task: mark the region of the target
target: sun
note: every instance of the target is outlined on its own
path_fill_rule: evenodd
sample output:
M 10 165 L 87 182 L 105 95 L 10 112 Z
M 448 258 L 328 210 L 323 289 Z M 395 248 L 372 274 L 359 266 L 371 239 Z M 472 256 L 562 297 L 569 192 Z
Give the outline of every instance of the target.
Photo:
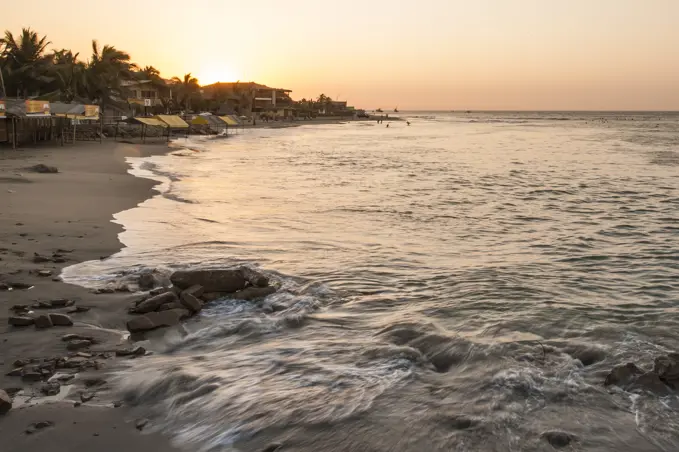
M 199 81 L 201 85 L 207 85 L 218 82 L 234 82 L 240 79 L 236 70 L 233 68 L 225 64 L 214 62 L 206 66 L 194 75 Z

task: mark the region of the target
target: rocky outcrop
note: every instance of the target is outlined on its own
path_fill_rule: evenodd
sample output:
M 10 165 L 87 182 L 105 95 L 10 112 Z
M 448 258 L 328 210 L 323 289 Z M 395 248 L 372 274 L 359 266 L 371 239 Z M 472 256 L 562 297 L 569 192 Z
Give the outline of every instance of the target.
M 167 291 L 167 292 L 154 296 L 143 301 L 138 304 L 133 310 L 134 313 L 144 314 L 152 312 L 157 310 L 162 305 L 168 303 L 179 302 L 177 295 L 172 291 Z
M 657 357 L 654 362 L 653 372 L 658 375 L 659 379 L 674 389 L 679 389 L 679 354 L 675 353 L 670 353 L 669 355 Z
M 47 315 L 40 315 L 34 319 L 34 323 L 36 328 L 41 329 L 49 328 L 53 326 L 53 324 L 49 316 Z
M 127 329 L 133 333 L 147 331 L 162 327 L 167 327 L 177 325 L 181 320 L 190 317 L 190 311 L 183 309 L 171 309 L 165 311 L 157 312 L 153 312 L 130 319 L 127 323 Z
M 276 292 L 276 289 L 270 286 L 264 287 L 257 287 L 251 286 L 227 296 L 230 298 L 249 301 L 265 297 L 272 294 Z
M 194 313 L 198 312 L 202 309 L 203 303 L 197 298 L 193 295 L 187 291 L 181 293 L 180 300 L 181 304 Z
M 9 325 L 20 327 L 33 325 L 35 320 L 31 317 L 25 316 L 9 316 L 8 321 Z
M 679 388 L 679 354 L 673 353 L 668 355 L 656 357 L 653 370 L 646 371 L 633 363 L 615 366 L 606 377 L 604 383 L 605 386 L 613 385 L 617 386 L 626 391 L 643 392 L 650 392 L 657 395 L 666 395 Z
M 205 292 L 226 292 L 231 293 L 245 288 L 247 281 L 241 269 L 237 268 L 235 269 L 209 270 L 183 270 L 174 272 L 170 278 L 173 285 L 185 290 L 197 285 L 203 287 Z
M 147 294 L 151 297 L 138 299 L 128 311 L 132 314 L 141 314 L 127 321 L 127 327 L 130 332 L 137 333 L 152 330 L 160 327 L 176 325 L 183 319 L 196 314 L 203 309 L 204 304 L 220 298 L 230 298 L 249 301 L 268 296 L 277 290 L 271 285 L 268 277 L 254 270 L 244 267 L 207 270 L 203 269 L 175 271 L 170 277 L 171 287 L 165 289 L 153 288 Z M 141 285 L 151 286 L 150 276 L 146 282 L 140 281 Z
M 39 173 L 57 173 L 59 172 L 58 168 L 54 166 L 50 166 L 43 164 L 38 164 L 31 167 L 27 168 L 30 172 L 31 171 Z
M 72 319 L 67 315 L 65 314 L 53 313 L 48 314 L 48 315 L 51 322 L 54 326 L 70 326 L 74 325 Z

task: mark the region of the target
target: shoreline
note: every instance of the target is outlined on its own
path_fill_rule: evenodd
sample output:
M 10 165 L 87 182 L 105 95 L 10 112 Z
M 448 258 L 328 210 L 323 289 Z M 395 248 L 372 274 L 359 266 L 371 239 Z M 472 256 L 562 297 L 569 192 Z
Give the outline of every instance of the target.
M 129 144 L 106 141 L 102 143 L 80 143 L 69 146 L 40 146 L 18 150 L 0 149 L 0 281 L 16 289 L 0 291 L 0 341 L 2 348 L 0 387 L 15 395 L 13 408 L 0 419 L 0 432 L 8 450 L 84 451 L 99 450 L 174 450 L 167 438 L 156 434 L 142 434 L 128 419 L 131 414 L 125 406 L 115 408 L 104 374 L 127 358 L 117 358 L 111 351 L 131 346 L 123 335 L 131 293 L 95 294 L 86 288 L 61 282 L 58 277 L 63 268 L 84 261 L 108 257 L 124 248 L 118 237 L 124 227 L 112 222 L 114 214 L 133 208 L 154 195 L 153 189 L 159 182 L 130 174 L 126 157 L 145 157 L 165 154 L 172 149 L 165 144 Z M 71 381 L 63 384 L 57 396 L 43 396 L 45 378 L 35 381 L 19 376 L 7 376 L 15 368 L 14 361 L 33 359 L 44 361 L 56 357 L 76 357 L 86 362 Z M 31 306 L 60 299 L 70 300 L 78 308 L 52 305 L 50 309 L 35 309 L 35 315 L 51 313 L 68 315 L 75 325 L 43 328 L 9 326 L 9 317 L 17 313 L 11 309 L 17 305 Z M 68 333 L 93 338 L 94 344 L 77 355 L 61 338 Z M 26 168 L 38 164 L 58 167 L 57 174 L 35 173 Z M 31 434 L 25 433 L 30 424 L 43 421 L 53 422 L 51 426 Z M 88 377 L 102 380 L 94 389 L 88 386 Z M 95 396 L 91 401 L 78 402 L 83 394 Z

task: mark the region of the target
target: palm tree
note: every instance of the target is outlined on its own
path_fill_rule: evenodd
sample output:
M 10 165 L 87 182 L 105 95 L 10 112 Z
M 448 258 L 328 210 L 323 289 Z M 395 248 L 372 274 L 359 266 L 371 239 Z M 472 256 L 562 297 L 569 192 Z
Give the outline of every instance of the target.
M 92 56 L 86 67 L 85 85 L 89 98 L 100 105 L 102 113 L 110 106 L 121 110 L 124 105 L 123 99 L 127 97 L 123 82 L 134 78 L 134 70 L 137 66 L 130 62 L 130 56 L 125 52 L 118 50 L 114 46 L 104 45 L 100 51 L 97 41 L 92 40 Z
M 53 64 L 50 71 L 54 79 L 53 85 L 54 90 L 46 95 L 47 98 L 56 99 L 67 102 L 80 101 L 84 101 L 86 94 L 85 77 L 86 69 L 86 65 L 78 59 L 79 54 L 66 49 L 54 51 L 51 56 Z
M 189 111 L 191 107 L 191 98 L 195 96 L 200 90 L 200 86 L 198 80 L 189 73 L 186 73 L 182 79 L 174 76 L 172 80 L 178 91 L 177 99 L 180 105 L 187 111 Z
M 253 98 L 251 87 L 246 84 L 241 84 L 239 80 L 232 86 L 233 94 L 237 102 L 238 108 L 238 114 L 241 115 L 249 114 L 252 110 Z
M 41 37 L 29 28 L 23 28 L 21 33 L 17 38 L 9 31 L 5 31 L 4 37 L 0 39 L 3 49 L 0 55 L 4 77 L 6 93 L 13 93 L 18 97 L 33 95 L 39 95 L 41 90 L 53 80 L 47 75 L 50 62 L 50 58 L 44 54 L 46 48 L 50 43 L 45 36 Z

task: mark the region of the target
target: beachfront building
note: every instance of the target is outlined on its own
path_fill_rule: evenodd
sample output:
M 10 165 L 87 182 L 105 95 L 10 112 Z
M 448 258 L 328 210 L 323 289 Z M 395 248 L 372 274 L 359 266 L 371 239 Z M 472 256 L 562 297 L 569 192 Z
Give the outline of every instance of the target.
M 129 106 L 128 116 L 134 116 L 141 114 L 164 113 L 163 98 L 172 98 L 172 92 L 171 88 L 164 88 L 154 84 L 152 80 L 127 80 L 120 83 L 127 91 L 127 102 Z
M 37 143 L 43 141 L 52 141 L 58 138 L 58 131 L 61 127 L 60 120 L 51 116 L 50 111 L 50 102 L 41 100 L 10 99 L 8 98 L 1 101 L 0 116 L 0 142 L 4 142 L 14 147 L 30 143 Z
M 219 82 L 201 88 L 204 99 L 211 102 L 215 109 L 223 113 L 235 113 L 242 116 L 266 117 L 272 119 L 280 119 L 292 117 L 295 110 L 290 94 L 292 90 L 280 88 L 274 88 L 253 82 L 247 82 L 223 83 Z

